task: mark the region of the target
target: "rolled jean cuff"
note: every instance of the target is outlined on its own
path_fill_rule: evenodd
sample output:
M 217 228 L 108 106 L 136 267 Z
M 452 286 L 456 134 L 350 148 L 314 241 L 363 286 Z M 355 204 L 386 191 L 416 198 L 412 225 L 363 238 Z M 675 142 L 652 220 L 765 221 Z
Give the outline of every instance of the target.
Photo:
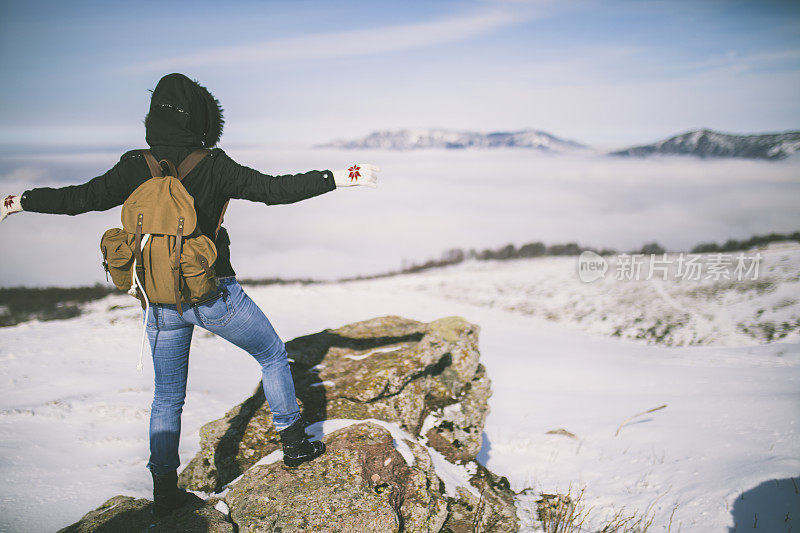
M 177 470 L 177 466 L 173 467 L 158 467 L 152 463 L 148 462 L 146 466 L 151 472 L 155 474 L 160 476 L 168 474 Z
M 289 420 L 288 423 L 283 420 L 278 421 L 273 413 L 273 422 L 275 426 L 277 431 L 281 431 L 289 427 L 297 421 L 301 417 L 299 409 L 297 412 L 292 414 L 285 417 L 281 417 L 281 419 L 285 418 Z

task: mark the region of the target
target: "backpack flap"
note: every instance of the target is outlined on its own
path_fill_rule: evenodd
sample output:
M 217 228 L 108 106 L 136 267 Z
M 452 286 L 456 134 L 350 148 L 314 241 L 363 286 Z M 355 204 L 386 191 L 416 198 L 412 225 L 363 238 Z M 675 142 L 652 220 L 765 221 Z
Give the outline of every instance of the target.
M 184 217 L 183 235 L 188 235 L 194 232 L 197 225 L 197 218 L 193 199 L 179 180 L 171 176 L 152 178 L 146 181 L 135 190 L 123 204 L 122 217 L 123 228 L 130 233 L 135 233 L 139 213 L 143 215 L 143 221 L 142 234 L 176 235 L 178 218 Z
M 132 284 L 133 242 L 132 236 L 120 228 L 113 228 L 106 231 L 101 238 L 100 245 L 104 260 L 103 264 L 106 270 L 111 276 L 113 282 L 116 287 L 121 290 L 129 290 Z

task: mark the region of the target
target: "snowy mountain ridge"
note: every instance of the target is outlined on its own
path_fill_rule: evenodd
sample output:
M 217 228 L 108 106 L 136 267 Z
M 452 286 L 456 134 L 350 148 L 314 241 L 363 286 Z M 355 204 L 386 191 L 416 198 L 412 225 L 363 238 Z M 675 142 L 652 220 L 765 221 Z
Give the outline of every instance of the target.
M 659 154 L 695 155 L 702 158 L 713 157 L 725 157 L 759 159 L 783 159 L 800 150 L 800 131 L 753 135 L 738 135 L 722 133 L 708 129 L 691 131 L 647 145 L 636 146 L 610 153 L 615 156 L 632 156 L 643 157 Z
M 543 152 L 558 153 L 592 152 L 594 148 L 573 140 L 562 139 L 541 130 L 527 129 L 514 132 L 494 132 L 486 133 L 433 128 L 435 129 L 409 129 L 376 131 L 360 139 L 348 140 L 337 140 L 317 146 L 317 148 L 407 150 L 423 149 L 512 148 L 535 149 Z M 791 131 L 752 135 L 729 134 L 707 129 L 690 131 L 649 144 L 634 146 L 611 152 L 606 155 L 645 157 L 653 155 L 691 155 L 703 158 L 739 158 L 777 160 L 786 158 L 800 150 L 800 131 Z
M 406 150 L 432 148 L 461 149 L 466 148 L 494 148 L 507 147 L 535 149 L 547 152 L 561 152 L 587 149 L 588 147 L 574 141 L 562 139 L 540 130 L 527 129 L 514 132 L 493 132 L 487 133 L 458 131 L 443 129 L 404 129 L 395 131 L 376 131 L 360 139 L 352 140 L 337 140 L 317 147 L 322 148 L 353 149 L 375 149 Z

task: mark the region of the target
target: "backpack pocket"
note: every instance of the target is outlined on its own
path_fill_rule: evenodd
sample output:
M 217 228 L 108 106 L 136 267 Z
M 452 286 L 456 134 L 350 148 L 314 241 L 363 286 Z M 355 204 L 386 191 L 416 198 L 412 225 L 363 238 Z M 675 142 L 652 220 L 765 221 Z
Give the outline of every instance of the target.
M 104 261 L 102 262 L 105 269 L 110 275 L 115 286 L 121 290 L 129 290 L 132 284 L 132 274 L 133 256 L 132 237 L 122 229 L 118 228 L 113 228 L 106 231 L 103 235 L 100 242 L 100 246 Z
M 181 291 L 184 301 L 194 304 L 206 298 L 217 290 L 216 280 L 213 267 L 217 257 L 216 249 L 212 241 L 203 234 L 187 239 L 183 242 L 181 257 L 181 272 L 184 282 Z

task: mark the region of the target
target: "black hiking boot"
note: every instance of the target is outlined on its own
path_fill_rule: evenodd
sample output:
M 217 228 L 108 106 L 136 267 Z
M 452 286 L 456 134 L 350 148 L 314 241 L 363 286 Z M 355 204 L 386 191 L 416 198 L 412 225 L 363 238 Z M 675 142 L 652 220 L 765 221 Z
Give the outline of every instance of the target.
M 295 467 L 305 462 L 310 461 L 324 453 L 325 449 L 325 444 L 320 441 L 309 441 L 305 432 L 305 423 L 301 417 L 289 427 L 279 432 L 283 450 L 283 460 L 285 465 L 291 467 Z
M 192 495 L 183 489 L 177 487 L 177 471 L 171 473 L 160 475 L 151 472 L 153 479 L 153 514 L 158 517 L 164 516 L 190 502 Z

